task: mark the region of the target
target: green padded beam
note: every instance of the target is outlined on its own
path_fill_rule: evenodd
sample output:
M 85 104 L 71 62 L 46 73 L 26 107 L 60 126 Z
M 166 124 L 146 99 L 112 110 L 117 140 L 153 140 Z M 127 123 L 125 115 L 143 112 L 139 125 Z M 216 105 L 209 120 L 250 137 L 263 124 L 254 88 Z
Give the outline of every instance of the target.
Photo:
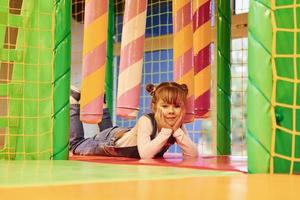
M 230 136 L 231 132 L 230 125 L 230 121 L 231 91 L 230 93 L 231 87 L 230 55 L 231 28 L 231 10 L 230 1 L 226 0 L 218 0 L 217 6 L 218 4 L 217 35 L 217 155 L 231 155 L 231 141 Z

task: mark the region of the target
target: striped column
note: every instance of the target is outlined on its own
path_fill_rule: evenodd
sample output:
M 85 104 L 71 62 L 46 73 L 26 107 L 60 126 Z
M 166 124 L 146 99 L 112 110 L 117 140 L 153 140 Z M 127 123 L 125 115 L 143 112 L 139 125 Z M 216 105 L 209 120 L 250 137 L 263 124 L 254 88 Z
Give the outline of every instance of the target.
M 142 70 L 144 51 L 144 44 L 145 34 L 146 18 L 147 0 L 127 0 L 125 3 L 121 47 L 118 87 L 117 115 L 121 117 L 128 118 L 132 118 L 136 117 L 138 113 L 140 90 L 141 86 L 142 74 Z
M 193 36 L 192 25 L 191 0 L 173 0 L 173 50 L 174 72 L 174 80 L 179 83 L 185 83 L 188 87 L 189 91 L 188 96 L 188 100 L 186 110 L 186 116 L 184 120 L 185 122 L 189 122 L 193 121 L 194 117 L 194 78 L 193 55 Z
M 194 61 L 195 91 L 195 117 L 200 118 L 206 118 L 209 116 L 210 100 L 210 83 L 211 79 L 210 74 L 210 54 L 211 32 L 211 23 L 210 8 L 211 0 L 193 0 L 193 35 L 194 57 Z
M 107 34 L 108 22 L 108 0 L 86 0 L 85 5 L 84 30 L 83 57 L 82 81 L 81 96 L 81 100 L 80 104 L 81 112 L 80 117 L 81 121 L 88 123 L 97 123 L 102 120 L 103 108 L 104 86 L 105 77 L 106 55 Z

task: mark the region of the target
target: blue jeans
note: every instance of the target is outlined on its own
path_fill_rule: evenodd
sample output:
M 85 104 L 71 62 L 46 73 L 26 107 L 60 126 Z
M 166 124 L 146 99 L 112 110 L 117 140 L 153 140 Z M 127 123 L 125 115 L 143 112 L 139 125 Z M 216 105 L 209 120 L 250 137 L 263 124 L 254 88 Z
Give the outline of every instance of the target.
M 117 127 L 113 127 L 110 115 L 107 108 L 103 110 L 103 116 L 102 120 L 98 125 L 99 129 L 99 133 L 92 137 L 88 138 L 84 138 L 84 131 L 82 122 L 80 120 L 80 104 L 70 104 L 70 142 L 69 149 L 76 155 L 107 155 L 107 152 L 105 152 L 103 147 L 106 145 L 114 145 L 114 135 L 118 129 Z

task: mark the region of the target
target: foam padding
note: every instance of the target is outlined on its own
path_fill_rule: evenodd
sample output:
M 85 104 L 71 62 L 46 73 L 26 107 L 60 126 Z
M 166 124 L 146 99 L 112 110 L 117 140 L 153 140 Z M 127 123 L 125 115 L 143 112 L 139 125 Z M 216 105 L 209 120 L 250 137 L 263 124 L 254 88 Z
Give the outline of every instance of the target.
M 97 182 L 102 182 L 144 180 L 178 179 L 183 178 L 205 176 L 222 176 L 241 175 L 241 173 L 210 170 L 201 170 L 178 168 L 173 168 L 162 166 L 145 166 L 118 164 L 111 164 L 97 163 L 73 161 L 53 160 L 55 161 L 41 160 L 7 161 L 4 161 L 0 160 L 0 188 L 5 187 L 27 187 L 46 186 L 90 183 Z
M 95 156 L 80 156 L 74 155 L 70 156 L 70 159 L 73 160 L 93 162 L 100 163 L 120 164 L 139 165 L 148 165 L 161 166 L 178 167 L 198 169 L 220 170 L 227 171 L 232 171 L 247 172 L 247 158 L 238 156 L 209 156 L 187 159 L 183 159 L 181 155 L 179 154 L 166 153 L 164 158 L 156 159 L 137 159 L 122 157 L 117 157 Z

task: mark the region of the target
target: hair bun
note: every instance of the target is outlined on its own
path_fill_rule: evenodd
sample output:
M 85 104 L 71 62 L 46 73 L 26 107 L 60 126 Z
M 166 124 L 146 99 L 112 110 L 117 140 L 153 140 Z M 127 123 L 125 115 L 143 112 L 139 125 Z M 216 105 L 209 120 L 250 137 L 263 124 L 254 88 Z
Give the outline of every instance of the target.
M 185 91 L 186 93 L 187 95 L 188 93 L 188 86 L 185 84 L 181 84 L 181 89 Z
M 152 96 L 154 92 L 155 88 L 155 85 L 150 83 L 146 85 L 146 91 Z

